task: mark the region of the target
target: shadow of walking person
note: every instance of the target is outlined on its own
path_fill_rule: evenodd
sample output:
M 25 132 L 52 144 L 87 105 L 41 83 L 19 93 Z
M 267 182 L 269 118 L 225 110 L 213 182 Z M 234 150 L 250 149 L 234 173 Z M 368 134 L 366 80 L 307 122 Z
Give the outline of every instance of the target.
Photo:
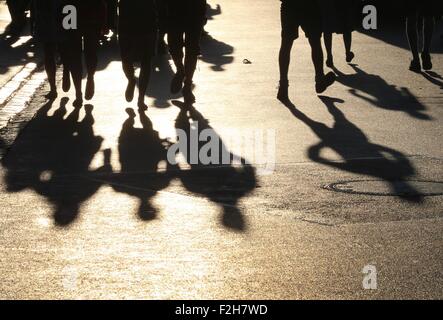
M 138 215 L 141 220 L 148 221 L 155 219 L 157 216 L 157 210 L 151 205 L 150 200 L 161 190 L 166 188 L 169 184 L 170 180 L 168 172 L 158 172 L 158 166 L 161 161 L 166 161 L 167 149 L 167 142 L 160 139 L 158 132 L 153 129 L 152 123 L 143 110 L 138 112 L 142 125 L 141 129 L 135 127 L 135 121 L 136 115 L 133 109 L 127 108 L 128 118 L 124 123 L 121 130 L 118 147 L 119 151 L 119 159 L 121 166 L 121 173 L 114 175 L 110 183 L 115 191 L 128 194 L 139 199 L 140 203 L 138 210 Z
M 208 20 L 214 20 L 214 16 L 215 17 L 222 14 L 222 12 L 221 5 L 219 4 L 215 5 L 215 7 L 212 7 L 212 5 L 208 3 L 206 6 L 206 15 Z
M 65 118 L 67 111 L 66 106 L 68 99 L 64 97 L 59 108 L 50 117 L 48 114 L 53 104 L 48 103 L 38 112 L 36 116 L 22 132 L 19 138 L 14 144 L 3 160 L 2 165 L 7 169 L 6 180 L 8 192 L 17 192 L 30 188 L 46 198 L 54 207 L 53 217 L 56 226 L 67 226 L 77 219 L 82 204 L 96 193 L 102 184 L 91 180 L 86 177 L 94 172 L 110 171 L 109 156 L 105 156 L 104 166 L 91 173 L 89 167 L 94 156 L 100 149 L 103 138 L 95 136 L 93 128 L 94 120 L 92 115 L 93 105 L 85 105 L 85 116 L 79 123 L 80 109 L 75 109 Z
M 443 77 L 439 74 L 435 72 L 431 71 L 426 71 L 428 72 L 422 72 L 423 77 L 431 83 L 435 85 L 440 87 L 441 90 L 443 90 Z
M 201 60 L 211 65 L 211 69 L 216 72 L 225 71 L 225 66 L 234 62 L 234 58 L 232 55 L 234 52 L 234 47 L 228 44 L 218 40 L 214 38 L 209 34 L 202 39 L 201 48 Z
M 422 202 L 423 198 L 417 194 L 419 193 L 405 180 L 415 174 L 415 170 L 413 166 L 410 162 L 403 154 L 396 150 L 370 142 L 362 130 L 349 121 L 342 112 L 336 106 L 336 104 L 345 102 L 343 100 L 322 96 L 320 98 L 334 118 L 335 122 L 333 128 L 329 127 L 324 124 L 311 119 L 299 110 L 291 103 L 287 103 L 287 107 L 295 117 L 305 123 L 322 141 L 316 145 L 312 146 L 308 149 L 308 155 L 311 160 L 315 162 L 345 171 L 357 174 L 369 176 L 380 179 L 388 183 L 392 191 L 401 198 L 411 202 Z M 333 151 L 341 157 L 341 161 L 334 161 L 322 156 L 321 151 L 325 149 L 329 149 Z
M 337 69 L 333 68 L 334 72 L 338 75 L 337 81 L 343 85 L 350 88 L 351 94 L 377 107 L 388 110 L 405 112 L 412 117 L 423 120 L 431 120 L 431 117 L 425 113 L 426 107 L 418 101 L 418 99 L 405 87 L 399 88 L 386 82 L 383 78 L 377 75 L 367 73 L 355 65 L 350 64 L 356 73 L 348 75 L 343 73 Z
M 237 231 L 244 231 L 248 227 L 239 205 L 239 200 L 254 190 L 257 184 L 255 171 L 254 167 L 245 164 L 245 159 L 239 157 L 228 151 L 221 138 L 209 124 L 208 120 L 192 106 L 187 106 L 177 100 L 172 102 L 180 109 L 175 125 L 179 139 L 176 148 L 183 155 L 190 167 L 190 170 L 183 170 L 179 173 L 182 183 L 187 190 L 195 194 L 204 196 L 214 203 L 218 204 L 222 209 L 221 222 L 226 228 Z M 212 160 L 208 161 L 202 159 L 202 153 Z M 206 141 L 201 141 L 201 137 L 206 137 Z M 212 146 L 211 150 L 207 150 L 208 145 Z
M 173 70 L 168 55 L 159 55 L 153 58 L 153 70 L 149 84 L 147 92 L 147 96 L 154 99 L 153 104 L 155 107 L 162 108 L 166 108 L 170 106 L 169 100 L 180 97 L 180 94 L 175 94 L 171 93 L 170 88 L 170 84 L 175 74 Z

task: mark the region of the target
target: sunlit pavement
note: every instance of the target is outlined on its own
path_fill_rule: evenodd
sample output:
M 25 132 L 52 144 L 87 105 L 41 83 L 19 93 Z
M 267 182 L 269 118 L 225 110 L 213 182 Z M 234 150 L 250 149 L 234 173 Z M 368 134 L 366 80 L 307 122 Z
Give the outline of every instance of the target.
M 100 71 L 96 74 L 96 97 L 78 113 L 72 107 L 73 91 L 48 105 L 39 91 L 30 106 L 13 118 L 2 132 L 2 144 L 28 123 L 2 161 L 0 237 L 0 298 L 138 298 L 145 299 L 206 298 L 233 299 L 380 298 L 443 298 L 442 181 L 442 118 L 443 54 L 434 56 L 435 75 L 419 75 L 408 72 L 409 54 L 405 48 L 365 35 L 355 33 L 356 67 L 345 65 L 341 42 L 336 38 L 336 66 L 344 75 L 321 99 L 315 94 L 309 48 L 305 39 L 298 40 L 294 49 L 290 90 L 293 106 L 285 107 L 275 99 L 278 76 L 277 59 L 280 29 L 278 1 L 255 0 L 252 7 L 245 1 L 220 0 L 222 14 L 214 16 L 207 28 L 211 36 L 205 40 L 195 80 L 197 101 L 191 114 L 182 111 L 170 101 L 181 97 L 169 95 L 168 88 L 172 71 L 167 60 L 158 58 L 149 94 L 147 118 L 140 117 L 135 104 L 124 101 L 125 81 L 115 48 L 102 49 Z M 276 167 L 272 174 L 262 175 L 262 164 L 252 161 L 252 167 L 234 165 L 221 168 L 189 167 L 182 158 L 177 166 L 167 166 L 159 141 L 176 141 L 176 130 L 195 120 L 204 128 L 214 128 L 231 154 L 244 155 L 238 143 L 230 137 L 237 132 L 276 132 Z M 371 264 L 377 268 L 377 290 L 364 290 L 362 268 Z M 136 115 L 133 127 L 126 108 L 133 108 Z M 398 34 L 398 42 L 404 44 L 404 35 Z M 427 195 L 413 197 L 415 190 Z M 158 140 L 150 125 L 160 134 Z
M 1 40 L 0 45 L 0 87 L 2 87 L 10 81 L 16 74 L 20 72 L 25 65 L 29 63 L 38 61 L 38 57 L 35 56 L 33 48 L 34 45 L 31 38 L 29 27 L 25 28 L 23 34 L 19 37 L 6 37 L 5 39 L 3 32 L 10 22 L 10 15 L 5 1 L 0 1 L 0 35 Z M 2 103 L 3 98 L 0 92 L 0 106 Z

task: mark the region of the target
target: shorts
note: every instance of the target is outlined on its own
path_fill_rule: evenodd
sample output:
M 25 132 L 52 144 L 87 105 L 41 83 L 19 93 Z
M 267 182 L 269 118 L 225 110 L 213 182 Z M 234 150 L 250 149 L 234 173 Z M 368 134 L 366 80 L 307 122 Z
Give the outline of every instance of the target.
M 299 36 L 299 28 L 301 27 L 307 38 L 320 38 L 322 34 L 322 17 L 321 12 L 317 6 L 315 0 L 306 4 L 301 5 L 294 2 L 282 2 L 281 7 L 281 16 L 282 38 L 296 40 Z
M 140 62 L 147 58 L 147 57 L 151 57 L 155 54 L 157 38 L 157 33 L 153 33 L 146 35 L 146 34 L 138 36 L 131 34 L 119 34 L 119 41 L 120 49 L 122 60 L 136 62 Z
M 206 22 L 206 0 L 168 0 L 166 6 L 166 11 L 167 31 L 174 31 L 172 32 L 181 31 L 190 31 L 194 30 L 198 28 L 202 29 Z

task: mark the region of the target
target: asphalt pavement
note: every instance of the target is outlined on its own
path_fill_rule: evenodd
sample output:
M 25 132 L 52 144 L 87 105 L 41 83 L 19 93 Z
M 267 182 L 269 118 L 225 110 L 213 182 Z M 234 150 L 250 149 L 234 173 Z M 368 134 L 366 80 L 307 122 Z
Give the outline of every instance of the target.
M 95 97 L 79 110 L 73 108 L 74 92 L 60 93 L 52 104 L 44 100 L 45 86 L 16 95 L 29 95 L 24 108 L 11 116 L 0 134 L 0 145 L 4 150 L 0 168 L 0 197 L 2 205 L 0 221 L 0 299 L 77 299 L 81 298 L 194 299 L 380 299 L 392 298 L 437 299 L 443 298 L 443 148 L 443 44 L 435 37 L 434 73 L 415 74 L 408 71 L 410 56 L 404 34 L 397 28 L 354 34 L 355 61 L 348 66 L 340 37 L 333 38 L 338 82 L 321 96 L 316 95 L 308 41 L 302 36 L 294 46 L 290 75 L 290 104 L 285 106 L 276 99 L 278 80 L 278 54 L 280 38 L 279 1 L 259 0 L 250 1 L 212 0 L 213 9 L 195 78 L 197 102 L 187 111 L 180 102 L 182 97 L 168 93 L 173 67 L 169 56 L 157 57 L 147 99 L 148 111 L 138 113 L 136 104 L 124 101 L 125 82 L 117 47 L 111 43 L 101 48 Z M 217 167 L 191 163 L 181 152 L 175 165 L 169 164 L 167 148 L 177 142 L 177 132 L 200 133 L 206 129 L 217 138 L 221 149 L 241 160 Z M 365 287 L 368 267 L 376 270 L 376 288 Z M 43 77 L 39 69 L 34 77 Z M 247 153 L 251 145 L 256 153 Z

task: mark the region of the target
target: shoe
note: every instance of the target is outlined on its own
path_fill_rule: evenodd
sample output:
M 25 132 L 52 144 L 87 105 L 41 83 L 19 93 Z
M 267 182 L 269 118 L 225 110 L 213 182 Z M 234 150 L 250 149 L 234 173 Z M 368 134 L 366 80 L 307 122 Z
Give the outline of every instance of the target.
M 421 68 L 421 64 L 419 60 L 412 60 L 410 65 L 409 70 L 416 73 L 420 73 L 422 71 Z
M 333 68 L 334 66 L 333 58 L 331 57 L 332 58 L 328 58 L 326 61 L 326 66 L 330 68 Z
M 177 72 L 171 82 L 171 89 L 170 87 L 171 93 L 175 94 L 179 93 L 182 88 L 183 88 L 183 82 L 185 77 L 183 72 Z
M 128 84 L 125 93 L 125 97 L 127 102 L 132 102 L 132 101 L 134 97 L 134 93 L 136 84 L 136 80 L 134 79 L 132 79 L 128 81 Z
M 289 85 L 288 82 L 282 81 L 280 81 L 277 95 L 277 99 L 282 102 L 284 103 L 289 101 L 288 93 L 288 89 Z
M 192 91 L 192 85 L 185 85 L 182 90 L 182 92 L 184 99 L 185 104 L 190 105 L 196 102 L 196 100 L 195 96 Z
M 427 71 L 432 70 L 433 66 L 431 58 L 431 55 L 428 53 L 422 53 L 421 57 L 422 59 L 422 63 L 423 69 Z
M 71 85 L 70 76 L 70 72 L 67 70 L 63 70 L 62 88 L 64 92 L 69 92 Z
M 323 78 L 319 79 L 316 79 L 316 92 L 319 94 L 324 92 L 330 86 L 335 82 L 336 78 L 336 77 L 335 73 L 331 72 L 321 77 Z
M 93 78 L 91 77 L 90 79 L 88 76 L 86 87 L 85 98 L 86 100 L 90 100 L 94 97 L 95 91 L 95 83 Z
M 346 53 L 346 61 L 347 63 L 351 63 L 355 57 L 355 55 L 352 51 L 348 53 Z

